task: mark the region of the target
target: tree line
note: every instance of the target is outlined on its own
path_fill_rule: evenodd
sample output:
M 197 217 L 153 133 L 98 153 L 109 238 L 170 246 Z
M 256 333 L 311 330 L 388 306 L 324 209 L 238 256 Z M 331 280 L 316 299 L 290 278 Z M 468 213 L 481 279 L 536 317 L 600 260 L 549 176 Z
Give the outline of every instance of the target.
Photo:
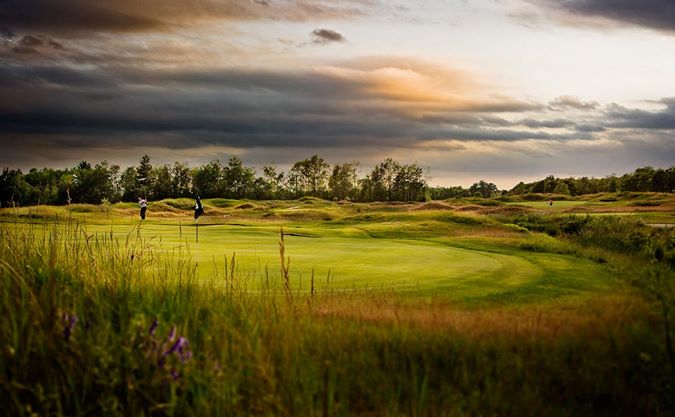
M 249 199 L 290 199 L 308 196 L 330 199 L 361 201 L 391 201 L 395 200 L 416 201 L 424 200 L 427 196 L 429 172 L 416 163 L 404 164 L 389 158 L 376 165 L 364 178 L 358 178 L 359 162 L 354 162 L 331 165 L 318 155 L 296 162 L 286 173 L 273 165 L 265 165 L 259 174 L 253 167 L 245 166 L 240 158 L 233 156 L 224 163 L 218 159 L 197 167 L 191 167 L 182 162 L 153 166 L 149 155 L 144 155 L 136 166 L 130 166 L 123 170 L 117 165 L 112 165 L 105 161 L 93 165 L 85 161 L 70 169 L 33 168 L 26 173 L 19 170 L 5 168 L 0 176 L 0 204 L 4 207 L 15 205 L 88 203 L 97 204 L 104 202 L 135 201 L 139 197 L 155 200 L 186 197 Z
M 643 167 L 621 176 L 612 175 L 601 178 L 559 178 L 549 176 L 542 180 L 529 183 L 521 182 L 510 190 L 500 190 L 495 184 L 481 180 L 466 188 L 460 186 L 446 187 L 428 187 L 429 171 L 416 163 L 404 164 L 389 158 L 379 163 L 363 177 L 359 177 L 359 162 L 354 162 L 331 165 L 318 155 L 296 162 L 286 173 L 273 165 L 265 165 L 260 172 L 244 164 L 240 158 L 233 156 L 224 163 L 216 160 L 194 168 L 182 162 L 152 166 L 150 156 L 144 155 L 137 165 L 122 169 L 105 161 L 93 165 L 84 160 L 72 168 L 60 170 L 48 168 L 32 169 L 27 172 L 5 168 L 0 175 L 0 206 L 5 207 L 14 205 L 87 203 L 98 204 L 103 202 L 134 201 L 139 197 L 155 200 L 184 197 L 251 199 L 290 199 L 308 196 L 330 199 L 360 201 L 407 201 L 438 200 L 457 197 L 493 197 L 501 195 L 521 195 L 531 193 L 552 193 L 572 196 L 602 192 L 639 191 L 672 192 L 675 187 L 675 167 L 664 169 Z
M 612 175 L 601 178 L 591 178 L 587 177 L 575 178 L 557 178 L 553 176 L 549 176 L 542 180 L 529 183 L 521 182 L 508 192 L 513 195 L 518 195 L 530 193 L 552 193 L 572 196 L 605 192 L 630 191 L 635 192 L 672 192 L 675 187 L 675 166 L 667 169 L 657 169 L 648 166 L 639 168 L 631 173 L 627 173 L 621 176 Z
M 632 172 L 619 176 L 613 174 L 602 178 L 584 177 L 576 178 L 572 177 L 564 178 L 558 178 L 552 175 L 540 180 L 528 183 L 520 182 L 510 190 L 499 190 L 495 184 L 482 181 L 475 183 L 470 188 L 464 188 L 460 186 L 450 187 L 433 187 L 429 189 L 428 194 L 431 199 L 437 200 L 460 197 L 477 197 L 488 198 L 503 195 L 516 196 L 541 193 L 574 196 L 607 192 L 672 192 L 675 187 L 675 167 L 664 169 L 657 169 L 648 166 L 639 168 Z

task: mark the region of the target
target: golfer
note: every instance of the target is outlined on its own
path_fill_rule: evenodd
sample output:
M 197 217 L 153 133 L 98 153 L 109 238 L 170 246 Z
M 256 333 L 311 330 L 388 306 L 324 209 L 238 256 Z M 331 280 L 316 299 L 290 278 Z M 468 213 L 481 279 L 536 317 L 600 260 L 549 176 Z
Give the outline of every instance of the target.
M 140 208 L 140 216 L 142 220 L 144 220 L 147 209 L 147 200 L 139 196 L 138 201 Z

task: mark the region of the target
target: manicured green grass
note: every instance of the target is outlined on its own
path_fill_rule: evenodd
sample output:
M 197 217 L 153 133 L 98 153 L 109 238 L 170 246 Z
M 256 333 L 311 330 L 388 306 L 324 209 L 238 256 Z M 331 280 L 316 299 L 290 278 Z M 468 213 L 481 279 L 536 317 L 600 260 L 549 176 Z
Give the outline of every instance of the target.
M 287 223 L 284 228 L 286 253 L 290 258 L 290 279 L 296 291 L 310 291 L 313 274 L 315 287 L 329 287 L 335 290 L 394 290 L 416 295 L 439 296 L 456 301 L 469 300 L 473 302 L 482 300 L 523 301 L 531 294 L 537 294 L 536 301 L 601 289 L 606 290 L 621 285 L 611 275 L 605 266 L 586 259 L 555 253 L 538 253 L 517 247 L 495 248 L 498 239 L 484 239 L 482 243 L 465 248 L 461 237 L 443 236 L 441 225 L 428 222 L 423 239 L 415 238 L 414 228 L 419 225 L 413 217 L 405 222 L 385 222 L 356 227 L 352 224 L 325 225 L 321 223 Z M 139 228 L 139 222 L 120 218 L 117 223 L 106 224 L 96 223 L 82 225 L 91 236 L 113 235 L 117 240 L 125 240 L 131 235 L 147 239 L 160 256 L 189 258 L 194 263 L 197 279 L 219 279 L 231 266 L 233 254 L 237 273 L 248 290 L 257 291 L 269 279 L 278 284 L 279 262 L 278 245 L 282 223 L 251 222 L 247 225 L 209 224 L 199 227 L 198 243 L 195 224 L 163 219 L 144 222 Z M 512 237 L 524 241 L 526 237 L 513 232 Z

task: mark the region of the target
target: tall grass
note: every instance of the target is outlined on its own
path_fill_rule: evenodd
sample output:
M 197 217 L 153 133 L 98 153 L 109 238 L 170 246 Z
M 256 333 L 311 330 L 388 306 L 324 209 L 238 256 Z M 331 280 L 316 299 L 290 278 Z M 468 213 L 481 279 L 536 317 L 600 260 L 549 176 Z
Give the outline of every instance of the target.
M 121 240 L 111 234 L 91 234 L 79 224 L 62 225 L 30 224 L 21 227 L 0 225 L 0 409 L 5 416 L 59 415 L 76 416 L 106 415 L 291 416 L 458 416 L 503 415 L 507 416 L 666 415 L 671 412 L 667 388 L 671 374 L 665 371 L 666 350 L 657 330 L 659 320 L 650 307 L 639 302 L 605 311 L 607 304 L 587 305 L 588 313 L 568 322 L 565 308 L 553 317 L 539 310 L 505 311 L 458 311 L 451 305 L 401 301 L 394 294 L 368 293 L 337 294 L 327 289 L 292 295 L 290 283 L 284 276 L 290 268 L 282 241 L 279 279 L 283 286 L 268 285 L 255 294 L 246 290 L 246 284 L 237 276 L 234 256 L 223 262 L 222 273 L 201 281 L 195 278 L 195 265 L 187 252 L 173 257 L 159 256 L 152 243 L 136 230 Z M 442 318 L 429 325 L 432 316 Z

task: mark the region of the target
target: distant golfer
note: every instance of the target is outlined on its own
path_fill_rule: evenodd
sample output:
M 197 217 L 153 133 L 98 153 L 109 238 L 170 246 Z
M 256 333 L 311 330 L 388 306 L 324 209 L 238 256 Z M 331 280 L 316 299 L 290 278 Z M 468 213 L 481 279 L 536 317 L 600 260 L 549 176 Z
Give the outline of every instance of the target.
M 199 196 L 196 198 L 196 202 L 194 214 L 194 219 L 197 220 L 203 213 L 204 215 L 204 210 Z
M 145 217 L 147 209 L 147 200 L 139 196 L 138 201 L 140 208 L 140 216 L 142 220 L 145 220 Z

